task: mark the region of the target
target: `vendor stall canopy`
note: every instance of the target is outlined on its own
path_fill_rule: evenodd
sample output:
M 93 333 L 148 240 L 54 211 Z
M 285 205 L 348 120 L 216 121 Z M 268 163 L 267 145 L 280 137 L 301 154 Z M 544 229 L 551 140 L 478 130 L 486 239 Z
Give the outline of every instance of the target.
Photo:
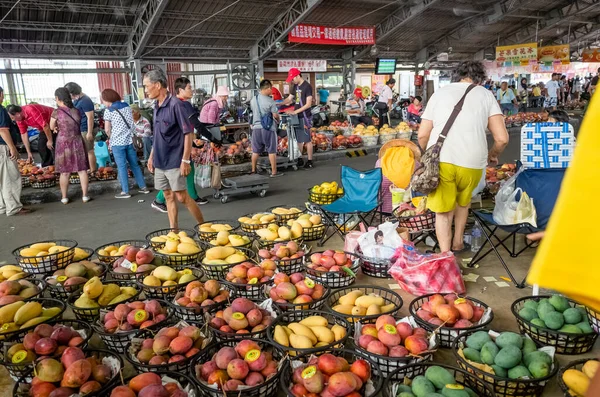
M 268 59 L 324 59 L 341 62 L 347 58 L 368 63 L 376 57 L 393 57 L 404 63 L 435 62 L 439 53 L 448 53 L 449 62 L 471 59 L 493 59 L 495 46 L 535 42 L 545 45 L 571 43 L 572 59 L 577 59 L 584 48 L 597 44 L 600 28 L 600 2 L 596 0 L 19 0 L 0 0 L 0 55 L 5 58 L 27 57 L 32 58 L 115 60 L 141 59 L 146 60 L 190 60 L 247 62 Z M 375 27 L 376 46 L 329 45 L 288 42 L 288 32 L 300 23 L 331 27 Z

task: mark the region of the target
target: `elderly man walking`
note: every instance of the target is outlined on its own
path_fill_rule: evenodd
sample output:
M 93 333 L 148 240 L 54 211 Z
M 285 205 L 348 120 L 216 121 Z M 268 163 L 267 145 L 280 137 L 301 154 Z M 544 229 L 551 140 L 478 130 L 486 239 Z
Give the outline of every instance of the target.
M 147 165 L 150 172 L 154 174 L 154 180 L 155 188 L 163 191 L 166 201 L 168 215 L 171 228 L 178 228 L 178 215 L 177 200 L 185 205 L 198 223 L 203 223 L 204 219 L 202 213 L 195 202 L 187 192 L 186 177 L 191 171 L 191 152 L 194 134 L 194 129 L 187 117 L 187 112 L 183 102 L 170 94 L 167 89 L 167 75 L 160 69 L 155 69 L 150 71 L 144 76 L 143 83 L 146 95 L 157 102 L 155 106 L 153 119 L 154 127 L 154 141 Z

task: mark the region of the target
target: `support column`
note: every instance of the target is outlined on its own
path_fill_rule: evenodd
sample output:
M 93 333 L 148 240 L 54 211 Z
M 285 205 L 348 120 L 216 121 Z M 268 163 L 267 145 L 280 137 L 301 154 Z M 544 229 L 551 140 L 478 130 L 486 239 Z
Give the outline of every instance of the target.
M 343 85 L 344 91 L 347 98 L 353 91 L 355 86 L 356 68 L 356 62 L 352 60 L 354 50 L 350 49 L 343 54 L 343 63 L 342 67 L 343 81 Z
M 143 84 L 143 77 L 141 69 L 141 63 L 139 59 L 134 59 L 129 61 L 130 77 L 132 89 L 131 88 L 134 103 L 141 104 L 141 102 L 145 97 L 144 93 Z
M 6 91 L 8 91 L 8 97 L 11 104 L 19 104 L 18 95 L 16 91 L 16 86 L 14 80 L 15 76 L 14 72 L 5 74 L 7 83 Z M 11 61 L 8 59 L 4 59 L 4 65 L 7 70 L 12 69 Z M 22 104 L 25 105 L 25 96 Z

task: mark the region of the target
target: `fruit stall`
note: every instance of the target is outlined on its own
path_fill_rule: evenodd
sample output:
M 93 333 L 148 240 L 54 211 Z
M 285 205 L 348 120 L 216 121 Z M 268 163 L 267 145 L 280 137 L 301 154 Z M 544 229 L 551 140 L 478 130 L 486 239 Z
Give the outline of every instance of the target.
M 323 250 L 316 243 L 330 227 L 313 207 L 333 201 L 345 193 L 337 182 L 324 182 L 309 189 L 308 201 L 315 206 L 280 205 L 233 219 L 210 220 L 189 229 L 161 229 L 125 241 L 99 242 L 95 248 L 80 247 L 75 240 L 52 240 L 30 243 L 13 249 L 14 263 L 0 266 L 0 360 L 13 381 L 15 396 L 65 396 L 73 394 L 120 397 L 179 396 L 319 396 L 323 397 L 366 396 L 415 397 L 438 396 L 543 396 L 549 382 L 556 382 L 566 396 L 583 396 L 598 367 L 598 360 L 577 358 L 593 350 L 600 328 L 600 315 L 572 300 L 556 294 L 520 297 L 507 307 L 519 332 L 511 332 L 493 315 L 504 303 L 475 298 L 464 293 L 433 293 L 414 295 L 409 302 L 392 286 L 396 281 L 385 272 L 372 278 L 373 258 L 360 242 Z M 512 166 L 488 169 L 488 180 L 496 181 L 515 171 Z

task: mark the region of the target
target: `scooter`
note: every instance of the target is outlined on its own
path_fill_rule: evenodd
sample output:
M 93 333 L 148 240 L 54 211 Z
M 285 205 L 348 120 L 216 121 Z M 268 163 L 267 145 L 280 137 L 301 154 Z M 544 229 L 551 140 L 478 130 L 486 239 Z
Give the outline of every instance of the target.
M 311 108 L 312 120 L 312 125 L 314 128 L 318 128 L 322 126 L 326 126 L 330 124 L 329 115 L 329 109 L 330 109 L 328 105 L 318 105 Z

